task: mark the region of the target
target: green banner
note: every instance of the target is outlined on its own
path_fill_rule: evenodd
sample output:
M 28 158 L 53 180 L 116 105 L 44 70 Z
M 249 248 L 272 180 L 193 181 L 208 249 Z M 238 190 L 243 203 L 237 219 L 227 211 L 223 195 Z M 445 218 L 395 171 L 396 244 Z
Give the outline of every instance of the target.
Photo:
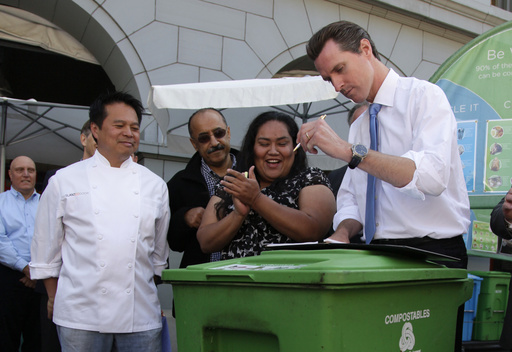
M 459 151 L 463 163 L 467 189 L 470 194 L 477 195 L 494 193 L 499 194 L 505 193 L 511 187 L 512 171 L 512 146 L 508 141 L 512 141 L 512 121 L 501 121 L 512 118 L 512 22 L 508 22 L 483 34 L 464 46 L 445 62 L 429 80 L 441 87 L 447 95 L 458 123 Z M 471 132 L 471 138 L 464 137 L 466 132 Z

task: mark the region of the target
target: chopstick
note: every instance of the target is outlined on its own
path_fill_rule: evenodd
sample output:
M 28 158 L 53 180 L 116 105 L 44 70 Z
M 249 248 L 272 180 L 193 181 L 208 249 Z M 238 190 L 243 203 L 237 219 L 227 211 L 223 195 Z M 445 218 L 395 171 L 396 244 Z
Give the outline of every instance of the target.
M 297 151 L 298 149 L 301 145 L 300 141 L 293 150 L 293 152 Z M 319 117 L 321 118 L 319 119 L 324 120 L 326 118 L 326 114 L 325 114 Z

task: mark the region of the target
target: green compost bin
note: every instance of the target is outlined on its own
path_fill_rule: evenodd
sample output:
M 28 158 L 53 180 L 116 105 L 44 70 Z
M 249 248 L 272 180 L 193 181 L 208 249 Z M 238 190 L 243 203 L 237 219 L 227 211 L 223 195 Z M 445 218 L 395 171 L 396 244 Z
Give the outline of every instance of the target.
M 473 328 L 473 340 L 483 341 L 492 340 L 499 340 L 502 332 L 507 306 L 509 291 L 509 287 L 511 274 L 507 272 L 489 271 L 471 271 L 471 274 L 484 278 L 481 285 Z
M 173 286 L 176 315 L 178 351 L 246 352 L 349 351 L 453 351 L 457 310 L 472 294 L 473 285 L 464 269 L 450 269 L 425 260 L 373 250 L 332 249 L 328 250 L 283 250 L 264 252 L 259 256 L 195 265 L 185 269 L 163 270 L 162 279 Z

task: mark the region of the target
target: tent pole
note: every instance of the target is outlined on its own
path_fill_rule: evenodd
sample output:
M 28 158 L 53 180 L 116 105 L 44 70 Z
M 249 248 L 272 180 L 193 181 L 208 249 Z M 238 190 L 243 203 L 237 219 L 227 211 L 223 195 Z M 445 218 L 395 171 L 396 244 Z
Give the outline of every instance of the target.
M 5 102 L 2 106 L 2 112 L 0 118 L 0 193 L 5 191 L 5 173 L 6 169 L 5 164 L 6 164 L 5 145 L 6 124 L 7 116 L 7 105 Z
M 6 161 L 5 150 L 5 146 L 2 144 L 0 147 L 0 160 L 2 167 L 1 165 L 0 186 L 0 193 L 4 192 L 5 190 L 5 165 Z

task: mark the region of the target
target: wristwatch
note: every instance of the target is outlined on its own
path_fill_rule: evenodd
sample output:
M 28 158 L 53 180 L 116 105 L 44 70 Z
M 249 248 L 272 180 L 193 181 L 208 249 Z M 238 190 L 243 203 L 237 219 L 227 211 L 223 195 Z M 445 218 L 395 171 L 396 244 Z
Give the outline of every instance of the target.
M 367 156 L 368 152 L 368 151 L 367 147 L 361 144 L 353 144 L 351 150 L 352 148 L 353 155 L 351 161 L 349 162 L 348 167 L 352 169 L 356 168 L 363 159 Z

